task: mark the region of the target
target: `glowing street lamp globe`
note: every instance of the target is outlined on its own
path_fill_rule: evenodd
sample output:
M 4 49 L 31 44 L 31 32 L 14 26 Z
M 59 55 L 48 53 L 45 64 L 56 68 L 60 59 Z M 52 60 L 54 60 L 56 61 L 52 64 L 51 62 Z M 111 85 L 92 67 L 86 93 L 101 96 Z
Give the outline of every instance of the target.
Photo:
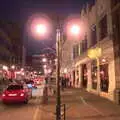
M 42 59 L 43 62 L 47 62 L 47 59 L 45 58 Z
M 45 25 L 43 24 L 37 24 L 35 28 L 36 33 L 39 34 L 44 35 L 47 31 L 47 29 Z
M 80 27 L 77 25 L 73 25 L 71 28 L 70 32 L 74 35 L 78 35 L 80 32 Z
M 15 65 L 12 65 L 11 68 L 14 69 L 15 69 Z

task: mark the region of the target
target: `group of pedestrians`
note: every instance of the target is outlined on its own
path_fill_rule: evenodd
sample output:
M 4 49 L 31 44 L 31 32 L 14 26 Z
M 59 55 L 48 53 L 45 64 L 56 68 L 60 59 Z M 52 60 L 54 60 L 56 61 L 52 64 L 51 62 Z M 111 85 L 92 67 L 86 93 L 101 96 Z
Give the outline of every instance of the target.
M 70 87 L 69 81 L 70 82 L 68 77 L 61 77 L 61 87 L 63 91 L 65 87 L 66 88 Z

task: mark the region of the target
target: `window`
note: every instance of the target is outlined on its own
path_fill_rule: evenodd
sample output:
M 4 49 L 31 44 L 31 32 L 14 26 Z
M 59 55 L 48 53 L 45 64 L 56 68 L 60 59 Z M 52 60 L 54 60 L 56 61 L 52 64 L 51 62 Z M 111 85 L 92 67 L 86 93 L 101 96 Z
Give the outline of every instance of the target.
M 116 42 L 117 45 L 120 44 L 119 37 L 120 39 L 120 8 L 117 10 L 116 10 L 112 16 L 113 26 L 113 33 L 114 39 L 115 37 L 114 44 Z
M 100 40 L 104 39 L 107 35 L 108 34 L 107 29 L 107 15 L 105 15 L 101 20 L 99 24 L 100 32 Z
M 18 90 L 23 89 L 23 86 L 21 85 L 11 85 L 6 89 L 9 90 Z
M 81 41 L 80 46 L 81 51 L 80 49 L 81 53 L 84 53 L 87 49 L 87 38 L 85 36 L 85 39 Z
M 112 8 L 118 4 L 119 2 L 120 4 L 120 0 L 111 0 L 111 6 Z
M 97 42 L 96 29 L 96 25 L 92 25 L 91 28 L 91 46 L 94 46 Z
M 74 46 L 73 49 L 73 57 L 74 59 L 79 56 L 79 44 L 78 44 Z
M 85 39 L 83 41 L 83 51 L 85 52 L 87 49 L 87 40 L 85 36 Z

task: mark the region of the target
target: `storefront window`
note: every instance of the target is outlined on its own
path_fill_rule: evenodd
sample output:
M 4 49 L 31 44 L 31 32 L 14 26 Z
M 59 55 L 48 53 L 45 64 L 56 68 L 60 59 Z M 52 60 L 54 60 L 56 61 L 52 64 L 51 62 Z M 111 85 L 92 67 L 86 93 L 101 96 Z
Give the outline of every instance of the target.
M 105 65 L 100 65 L 100 75 L 101 85 L 100 83 L 101 87 L 101 91 L 106 92 L 108 92 L 109 84 L 108 70 L 108 64 L 103 64 Z
M 92 75 L 92 77 L 91 75 L 92 79 L 92 87 L 93 89 L 97 89 L 97 62 L 98 61 L 94 60 L 92 62 L 92 69 L 91 67 L 92 71 L 91 69 Z

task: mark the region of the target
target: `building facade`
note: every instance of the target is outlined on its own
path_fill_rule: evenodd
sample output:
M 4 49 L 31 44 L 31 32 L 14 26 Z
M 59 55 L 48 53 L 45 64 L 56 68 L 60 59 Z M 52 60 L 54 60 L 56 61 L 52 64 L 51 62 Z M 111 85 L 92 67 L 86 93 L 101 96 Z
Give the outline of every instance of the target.
M 117 101 L 116 96 L 116 89 L 120 89 L 120 77 L 119 75 L 120 61 L 118 56 L 120 56 L 119 47 L 120 29 L 120 19 L 117 18 L 117 16 L 120 16 L 120 1 L 118 0 L 96 0 L 96 2 L 91 6 L 88 4 L 85 9 L 84 7 L 81 11 L 80 16 L 80 20 L 83 22 L 84 26 L 83 33 L 84 31 L 83 37 L 76 43 L 71 44 L 72 48 L 68 52 L 72 54 L 71 55 L 69 53 L 69 56 L 63 59 L 67 59 L 68 63 L 72 64 L 70 65 L 65 64 L 63 68 L 64 69 L 68 67 L 69 68 L 71 72 L 68 71 L 68 74 L 70 74 L 73 86 L 75 87 L 84 88 L 89 91 L 99 95 L 107 98 L 113 101 Z M 69 59 L 70 55 L 71 56 L 72 56 L 72 60 L 69 60 Z M 71 45 L 69 43 L 69 45 L 67 47 Z M 63 56 L 65 55 L 63 52 Z M 93 52 L 88 52 L 91 51 Z
M 22 41 L 21 37 L 22 39 L 21 29 L 19 25 L 13 22 L 3 21 L 1 19 L 0 24 L 0 49 L 1 49 L 0 52 L 0 56 L 1 64 L 12 65 L 12 64 L 17 65 L 21 65 L 22 57 Z

